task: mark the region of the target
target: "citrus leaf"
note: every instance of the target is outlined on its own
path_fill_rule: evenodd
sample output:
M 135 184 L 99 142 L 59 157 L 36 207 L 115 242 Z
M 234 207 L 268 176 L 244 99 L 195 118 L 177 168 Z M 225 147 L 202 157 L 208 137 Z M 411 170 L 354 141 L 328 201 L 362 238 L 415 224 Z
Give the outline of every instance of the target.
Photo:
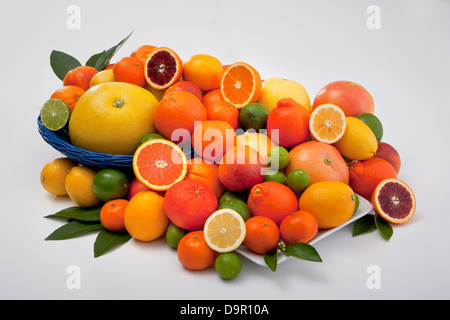
M 276 271 L 278 262 L 278 255 L 277 250 L 272 251 L 264 255 L 264 260 L 267 266 L 274 272 Z
M 97 207 L 86 208 L 82 207 L 70 207 L 59 211 L 53 214 L 52 214 L 45 216 L 46 218 L 57 217 L 71 218 L 76 220 L 85 221 L 99 221 L 100 219 L 100 214 L 101 206 Z
M 384 239 L 388 240 L 392 237 L 393 233 L 393 229 L 387 221 L 377 215 L 375 215 L 375 223 L 378 230 L 383 237 Z
M 64 80 L 64 78 L 67 72 L 77 67 L 81 66 L 81 63 L 76 59 L 68 54 L 65 53 L 60 51 L 53 50 L 51 53 L 50 58 L 50 64 L 54 73 L 60 80 Z
M 100 53 L 98 53 L 90 57 L 86 63 L 86 65 L 93 67 L 99 71 L 103 70 L 104 67 L 108 64 L 110 60 L 125 42 L 126 42 L 133 32 L 133 30 L 130 34 L 116 45 L 109 49 Z
M 369 214 L 360 218 L 354 223 L 352 236 L 355 236 L 369 232 L 375 229 L 376 229 L 375 220 L 373 215 Z
M 300 242 L 302 243 L 298 243 L 287 245 L 285 248 L 284 253 L 288 256 L 292 256 L 301 259 L 314 262 L 322 262 L 322 260 L 320 256 L 314 247 L 307 243 L 304 243 Z
M 128 232 L 124 231 L 118 232 L 112 232 L 105 229 L 100 231 L 98 235 L 94 244 L 94 256 L 95 258 L 100 256 L 112 248 L 118 245 L 128 242 L 131 238 Z
M 100 223 L 86 222 L 82 221 L 74 220 L 65 224 L 57 229 L 44 240 L 63 240 L 70 239 L 94 230 L 100 230 L 104 228 Z

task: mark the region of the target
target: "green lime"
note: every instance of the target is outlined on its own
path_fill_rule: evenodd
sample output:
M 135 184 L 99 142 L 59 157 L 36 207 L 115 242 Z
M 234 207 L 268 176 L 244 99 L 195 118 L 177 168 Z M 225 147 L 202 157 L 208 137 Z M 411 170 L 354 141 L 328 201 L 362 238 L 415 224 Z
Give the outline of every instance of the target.
M 110 200 L 122 198 L 126 196 L 129 189 L 129 181 L 125 173 L 119 170 L 110 168 L 105 168 L 96 173 L 93 182 L 93 190 L 97 197 L 106 202 Z
M 356 193 L 354 193 L 353 196 L 354 196 L 355 204 L 354 212 L 352 213 L 356 213 L 357 209 L 358 211 L 359 203 L 359 199 Z
M 271 181 L 280 183 L 286 185 L 286 176 L 282 171 L 278 171 L 272 170 L 269 169 L 265 174 L 264 179 L 264 181 Z
M 285 168 L 288 164 L 290 159 L 289 157 L 289 153 L 284 147 L 280 146 L 275 146 L 268 151 L 267 155 L 270 162 L 271 168 L 271 169 L 276 170 L 276 169 L 280 170 Z
M 166 232 L 166 241 L 169 246 L 175 249 L 178 247 L 178 244 L 182 237 L 188 233 L 188 231 L 177 226 L 173 224 L 171 224 L 168 228 Z
M 238 276 L 241 271 L 242 267 L 242 263 L 239 257 L 235 253 L 230 252 L 226 253 L 223 253 L 217 256 L 215 263 L 215 268 L 220 277 L 227 280 L 232 279 Z
M 58 99 L 51 98 L 44 103 L 42 107 L 40 112 L 41 120 L 44 126 L 49 130 L 56 131 L 65 127 L 69 120 L 71 112 L 70 109 L 62 100 Z
M 241 109 L 239 116 L 240 125 L 244 130 L 253 129 L 258 130 L 266 128 L 267 119 L 270 112 L 264 105 L 257 103 L 249 103 Z
M 368 125 L 375 135 L 378 142 L 380 142 L 382 138 L 383 134 L 383 127 L 380 120 L 373 114 L 369 113 L 363 113 L 357 116 L 357 118 L 361 120 L 367 125 Z
M 223 203 L 225 201 L 232 199 L 238 199 L 243 201 L 244 202 L 248 201 L 247 200 L 247 195 L 243 194 L 245 193 L 238 192 L 226 191 L 219 200 L 219 205 Z
M 245 202 L 239 199 L 235 198 L 236 199 L 231 199 L 224 201 L 219 205 L 219 209 L 223 209 L 226 208 L 231 209 L 237 212 L 244 220 L 244 221 L 248 220 L 251 216 L 250 210 Z
M 157 133 L 149 133 L 151 134 L 147 134 L 143 137 L 141 139 L 139 142 L 139 145 L 147 141 L 155 139 L 166 139 L 163 136 Z
M 296 193 L 299 193 L 304 191 L 310 184 L 310 179 L 309 175 L 305 170 L 299 169 L 293 169 L 287 176 L 287 185 L 290 189 Z

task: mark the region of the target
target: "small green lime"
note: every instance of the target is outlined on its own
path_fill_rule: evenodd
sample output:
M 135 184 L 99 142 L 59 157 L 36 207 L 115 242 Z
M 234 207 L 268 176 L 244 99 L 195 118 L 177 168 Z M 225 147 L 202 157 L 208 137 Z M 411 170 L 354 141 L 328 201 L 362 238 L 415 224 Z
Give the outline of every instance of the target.
M 219 205 L 219 209 L 223 209 L 226 208 L 231 209 L 237 212 L 244 220 L 244 221 L 248 220 L 251 216 L 250 210 L 245 202 L 239 199 L 235 198 L 236 199 L 231 199 L 224 201 Z
M 266 128 L 267 119 L 270 112 L 264 105 L 257 103 L 249 103 L 241 109 L 239 116 L 239 120 L 241 127 L 245 130 L 253 129 L 258 130 Z
M 129 181 L 125 173 L 119 170 L 110 168 L 99 170 L 96 174 L 93 181 L 93 190 L 95 194 L 100 199 L 105 202 L 110 200 L 122 198 L 126 196 L 129 189 Z
M 44 126 L 48 129 L 52 131 L 56 131 L 61 129 L 65 127 L 69 120 L 71 112 L 70 109 L 62 100 L 58 99 L 51 98 L 44 103 L 42 107 L 40 112 L 41 120 Z
M 238 276 L 241 271 L 242 267 L 242 263 L 239 257 L 235 253 L 229 252 L 227 253 L 223 253 L 217 256 L 215 263 L 215 268 L 220 277 L 227 280 L 233 279 Z
M 173 224 L 171 224 L 168 228 L 166 232 L 166 241 L 169 246 L 175 249 L 178 247 L 178 244 L 182 237 L 188 233 L 188 231 L 177 226 Z
M 226 191 L 219 200 L 219 205 L 223 203 L 225 201 L 232 199 L 238 199 L 243 201 L 244 202 L 248 201 L 247 200 L 247 195 L 243 194 L 245 193 L 238 192 Z
M 357 209 L 358 211 L 359 205 L 359 199 L 356 193 L 354 193 L 353 196 L 354 196 L 355 204 L 354 213 L 356 213 Z
M 157 133 L 149 133 L 151 134 L 147 134 L 143 137 L 141 139 L 139 142 L 139 144 L 141 144 L 147 141 L 155 139 L 166 139 L 163 136 Z
M 305 170 L 299 169 L 293 169 L 287 176 L 287 185 L 290 189 L 296 193 L 299 193 L 304 191 L 310 184 L 310 179 L 309 175 Z
M 264 177 L 264 181 L 271 181 L 280 183 L 286 185 L 286 175 L 281 171 L 277 171 L 268 169 Z
M 374 114 L 368 113 L 364 113 L 357 116 L 357 118 L 361 120 L 372 130 L 375 135 L 378 142 L 380 142 L 383 136 L 383 127 L 381 122 Z
M 280 146 L 275 146 L 268 151 L 267 155 L 270 162 L 271 168 L 272 170 L 276 170 L 276 169 L 280 170 L 285 168 L 288 164 L 290 159 L 289 157 L 289 153 L 284 147 Z

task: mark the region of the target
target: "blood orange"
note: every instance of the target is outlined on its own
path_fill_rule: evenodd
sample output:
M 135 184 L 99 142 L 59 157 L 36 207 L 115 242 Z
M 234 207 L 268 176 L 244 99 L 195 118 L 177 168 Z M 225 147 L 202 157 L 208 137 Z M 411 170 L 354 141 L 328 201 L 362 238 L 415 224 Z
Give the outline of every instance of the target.
M 174 143 L 164 139 L 153 139 L 142 144 L 136 151 L 133 158 L 133 170 L 137 179 L 149 188 L 153 190 L 162 191 L 167 190 L 174 184 L 184 179 L 187 173 L 187 159 L 181 148 Z
M 151 52 L 145 64 L 145 77 L 148 84 L 155 89 L 166 89 L 179 80 L 182 74 L 183 65 L 179 56 L 172 50 L 166 47 L 160 47 Z
M 387 221 L 393 223 L 400 224 L 409 221 L 414 215 L 416 206 L 416 202 L 414 194 L 411 188 L 404 182 L 398 179 L 390 178 L 380 182 L 375 189 L 372 196 L 372 203 L 376 213 Z

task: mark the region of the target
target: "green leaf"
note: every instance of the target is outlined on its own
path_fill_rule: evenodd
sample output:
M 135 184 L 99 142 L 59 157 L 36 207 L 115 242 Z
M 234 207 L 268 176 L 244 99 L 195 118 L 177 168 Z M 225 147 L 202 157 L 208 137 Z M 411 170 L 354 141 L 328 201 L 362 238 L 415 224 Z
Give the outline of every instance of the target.
M 86 65 L 93 67 L 99 71 L 103 70 L 104 67 L 108 64 L 110 60 L 125 42 L 126 42 L 133 32 L 133 30 L 130 34 L 116 45 L 109 49 L 100 53 L 98 53 L 90 57 L 86 63 Z
M 53 50 L 51 53 L 50 58 L 50 64 L 55 74 L 60 80 L 64 80 L 64 78 L 67 72 L 77 67 L 81 66 L 81 63 L 76 59 L 68 54 L 65 53 L 60 51 Z
M 276 271 L 278 263 L 278 254 L 277 250 L 272 251 L 264 255 L 264 260 L 267 266 L 274 272 Z
M 124 231 L 118 232 L 112 232 L 105 229 L 100 231 L 98 235 L 94 244 L 94 256 L 95 258 L 100 256 L 112 248 L 118 245 L 128 242 L 131 238 L 128 232 Z
M 46 218 L 49 217 L 58 217 L 71 218 L 76 220 L 85 221 L 100 221 L 100 214 L 101 206 L 97 207 L 86 208 L 82 207 L 70 207 L 62 210 L 50 215 L 45 216 Z
M 353 234 L 351 235 L 355 236 L 372 231 L 372 230 L 376 229 L 375 220 L 373 215 L 369 214 L 360 218 L 356 221 L 355 222 L 353 228 Z
M 393 229 L 389 223 L 387 221 L 380 217 L 376 214 L 375 217 L 375 223 L 378 230 L 383 237 L 384 239 L 388 240 L 392 237 L 393 233 Z
M 64 240 L 73 238 L 91 231 L 96 230 L 100 230 L 104 227 L 99 223 L 87 222 L 83 221 L 73 220 L 60 227 L 48 236 L 45 240 Z
M 295 244 L 291 244 L 286 246 L 284 252 L 287 256 L 292 256 L 301 259 L 314 262 L 322 262 L 322 260 L 320 256 L 314 247 L 307 243 L 297 243 Z

